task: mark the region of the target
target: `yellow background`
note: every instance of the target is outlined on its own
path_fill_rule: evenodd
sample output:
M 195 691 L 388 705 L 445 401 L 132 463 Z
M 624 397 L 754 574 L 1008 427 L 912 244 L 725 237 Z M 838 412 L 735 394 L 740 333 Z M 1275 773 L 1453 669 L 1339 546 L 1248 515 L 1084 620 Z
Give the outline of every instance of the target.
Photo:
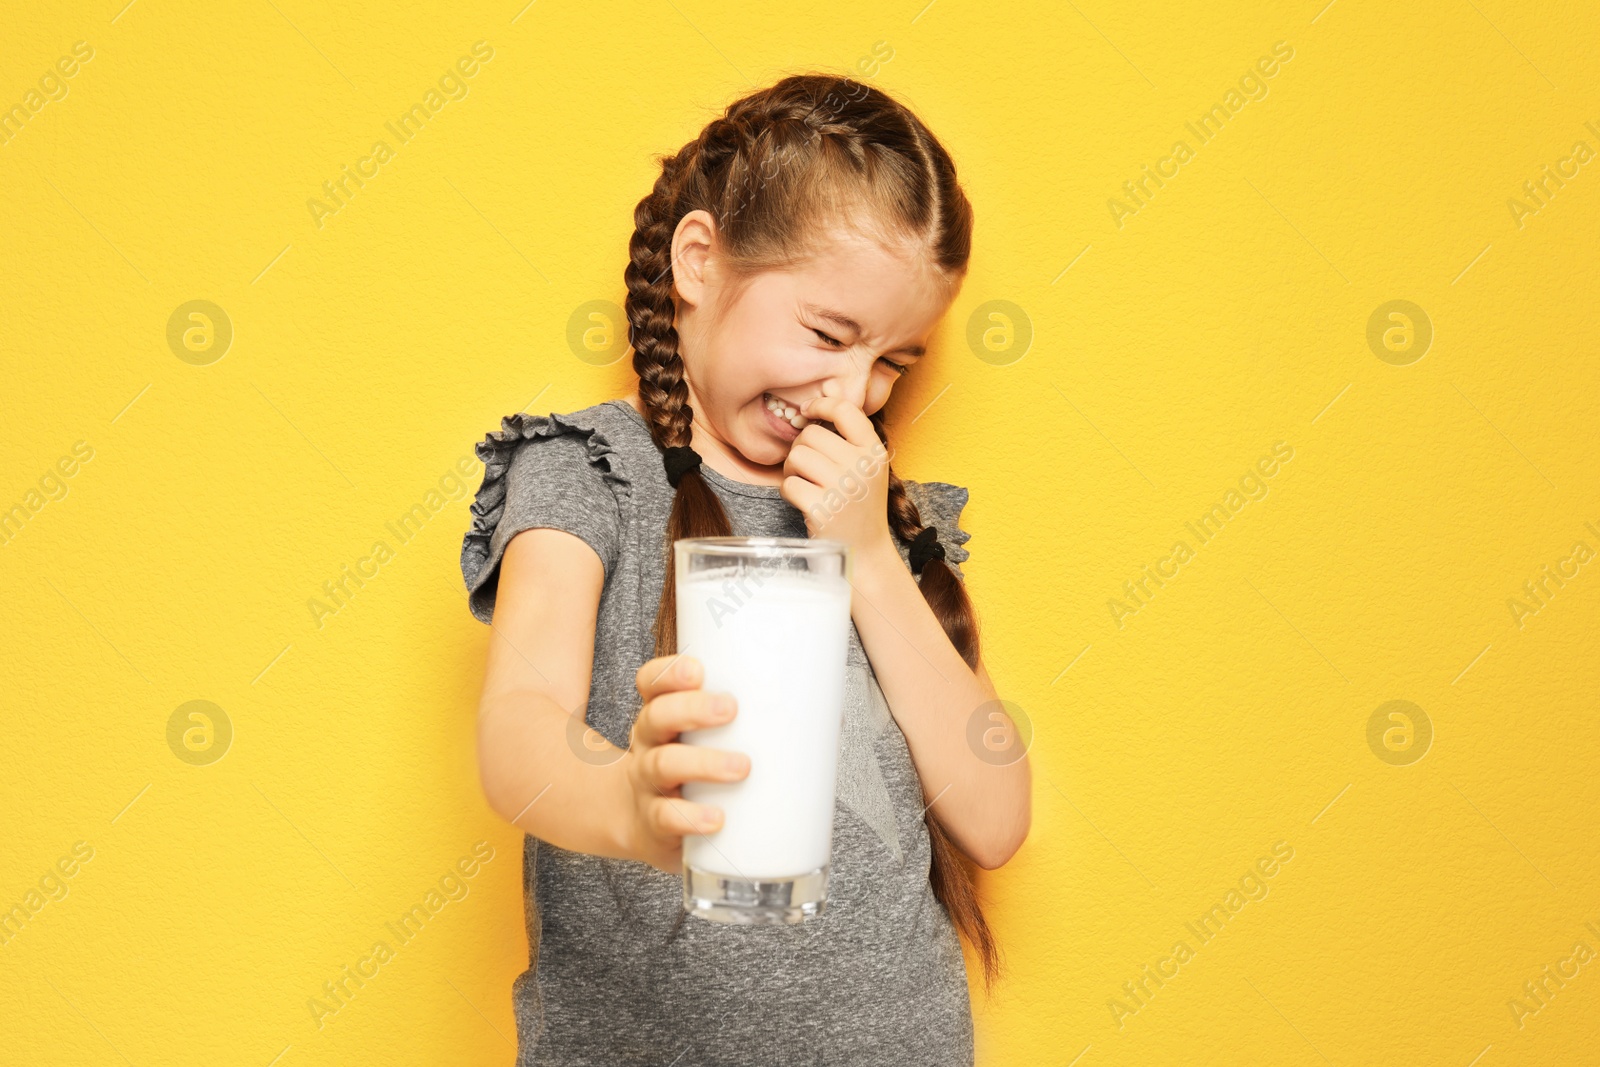
M 1519 627 L 1506 602 L 1581 541 L 1600 550 L 1595 302 L 1600 163 L 1591 161 L 1520 228 L 1506 202 L 1600 127 L 1592 9 L 1470 2 L 1121 5 L 843 4 L 761 11 L 716 3 L 377 5 L 315 3 L 9 3 L 0 40 L 0 105 L 10 108 L 79 40 L 95 54 L 0 150 L 4 303 L 0 508 L 22 503 L 78 440 L 94 452 L 0 549 L 6 612 L 0 907 L 16 905 L 81 840 L 94 854 L 0 951 L 1 1059 L 32 1064 L 511 1063 L 511 982 L 525 965 L 519 835 L 491 814 L 478 792 L 471 723 L 487 629 L 468 616 L 457 565 L 479 439 L 514 410 L 570 411 L 629 390 L 629 364 L 581 359 L 566 339 L 575 308 L 620 300 L 632 211 L 657 174 L 651 154 L 674 151 L 733 97 L 801 69 L 853 72 L 908 101 L 951 149 L 978 217 L 971 275 L 927 362 L 897 390 L 891 428 L 904 476 L 970 486 L 968 574 L 994 679 L 1034 722 L 1035 825 L 1021 854 L 982 883 L 1010 970 L 991 1001 L 975 990 L 980 1064 L 1573 1064 L 1596 1061 L 1600 964 L 1593 959 L 1520 1028 L 1507 1002 L 1600 927 L 1596 703 L 1600 565 L 1592 561 Z M 340 1010 L 317 1025 L 306 1005 L 481 840 L 494 858 Z M 1367 742 L 1367 720 L 1388 700 L 1413 701 L 1433 726 L 1432 748 L 1409 765 L 1381 761 Z M 235 333 L 222 359 L 194 366 L 167 344 L 168 317 L 192 299 L 222 307 Z M 1368 317 L 1399 298 L 1422 307 L 1435 333 L 1423 358 L 1394 366 L 1367 344 Z M 223 708 L 234 737 L 220 761 L 191 766 L 167 743 L 168 719 L 194 699 Z M 1207 545 L 1184 530 L 1280 440 L 1294 455 Z M 408 144 L 386 128 L 481 39 L 495 54 Z M 1280 840 L 1294 856 L 1206 945 L 1185 931 Z M 1208 144 L 1185 131 L 1281 40 L 1294 54 Z M 317 627 L 306 603 L 382 539 L 395 551 L 356 597 Z M 306 203 L 382 138 L 396 154 L 319 228 Z M 1119 628 L 1107 603 L 1182 538 L 1195 554 Z M 1194 156 L 1119 228 L 1107 203 L 1183 138 Z M 1119 1026 L 1107 1003 L 1183 938 L 1195 956 Z M 1033 334 L 1026 352 L 969 348 L 972 315 Z M 386 527 L 443 484 L 438 511 L 403 545 Z

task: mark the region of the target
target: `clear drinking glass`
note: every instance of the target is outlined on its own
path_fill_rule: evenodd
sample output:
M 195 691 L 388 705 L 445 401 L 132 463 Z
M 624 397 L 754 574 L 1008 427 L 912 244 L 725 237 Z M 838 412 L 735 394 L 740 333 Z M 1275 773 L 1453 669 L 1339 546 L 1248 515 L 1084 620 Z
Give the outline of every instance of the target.
M 739 782 L 684 782 L 680 792 L 689 801 L 720 806 L 726 815 L 721 829 L 683 837 L 683 904 L 686 911 L 714 921 L 747 924 L 792 924 L 822 913 L 826 900 L 850 626 L 852 559 L 850 546 L 838 541 L 771 537 L 708 537 L 677 540 L 674 547 L 678 651 L 702 661 L 705 689 L 733 693 L 738 713 L 730 724 L 682 732 L 682 742 L 747 753 L 751 772 Z

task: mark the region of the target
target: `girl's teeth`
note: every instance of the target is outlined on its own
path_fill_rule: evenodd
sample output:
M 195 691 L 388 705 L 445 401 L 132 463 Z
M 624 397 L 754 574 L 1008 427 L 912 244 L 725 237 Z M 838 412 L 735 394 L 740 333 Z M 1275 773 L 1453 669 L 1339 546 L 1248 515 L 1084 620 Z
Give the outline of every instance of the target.
M 787 421 L 797 429 L 803 428 L 809 424 L 809 420 L 799 414 L 798 410 L 780 399 L 766 393 L 764 398 L 767 408 Z

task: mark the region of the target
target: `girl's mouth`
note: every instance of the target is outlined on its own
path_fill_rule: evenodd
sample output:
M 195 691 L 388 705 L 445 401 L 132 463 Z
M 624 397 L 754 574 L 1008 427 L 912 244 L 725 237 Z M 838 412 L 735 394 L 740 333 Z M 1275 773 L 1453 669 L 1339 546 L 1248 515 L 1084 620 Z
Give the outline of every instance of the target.
M 770 393 L 763 393 L 762 403 L 766 413 L 767 420 L 775 433 L 785 441 L 793 441 L 810 420 L 800 414 L 796 406 Z

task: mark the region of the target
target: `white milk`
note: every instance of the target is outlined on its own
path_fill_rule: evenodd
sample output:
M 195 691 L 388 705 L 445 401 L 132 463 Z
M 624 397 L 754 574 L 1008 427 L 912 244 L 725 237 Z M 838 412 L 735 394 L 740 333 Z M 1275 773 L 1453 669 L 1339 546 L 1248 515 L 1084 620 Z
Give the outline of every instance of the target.
M 713 834 L 684 836 L 684 863 L 709 873 L 752 879 L 785 879 L 814 871 L 829 862 L 850 625 L 851 588 L 845 577 L 763 570 L 757 562 L 737 584 L 732 570 L 700 572 L 677 588 L 678 650 L 703 662 L 705 689 L 732 693 L 738 702 L 734 720 L 726 725 L 683 732 L 682 742 L 748 754 L 752 766 L 746 778 L 736 782 L 685 782 L 680 792 L 691 802 L 716 805 L 725 811 L 724 825 Z

